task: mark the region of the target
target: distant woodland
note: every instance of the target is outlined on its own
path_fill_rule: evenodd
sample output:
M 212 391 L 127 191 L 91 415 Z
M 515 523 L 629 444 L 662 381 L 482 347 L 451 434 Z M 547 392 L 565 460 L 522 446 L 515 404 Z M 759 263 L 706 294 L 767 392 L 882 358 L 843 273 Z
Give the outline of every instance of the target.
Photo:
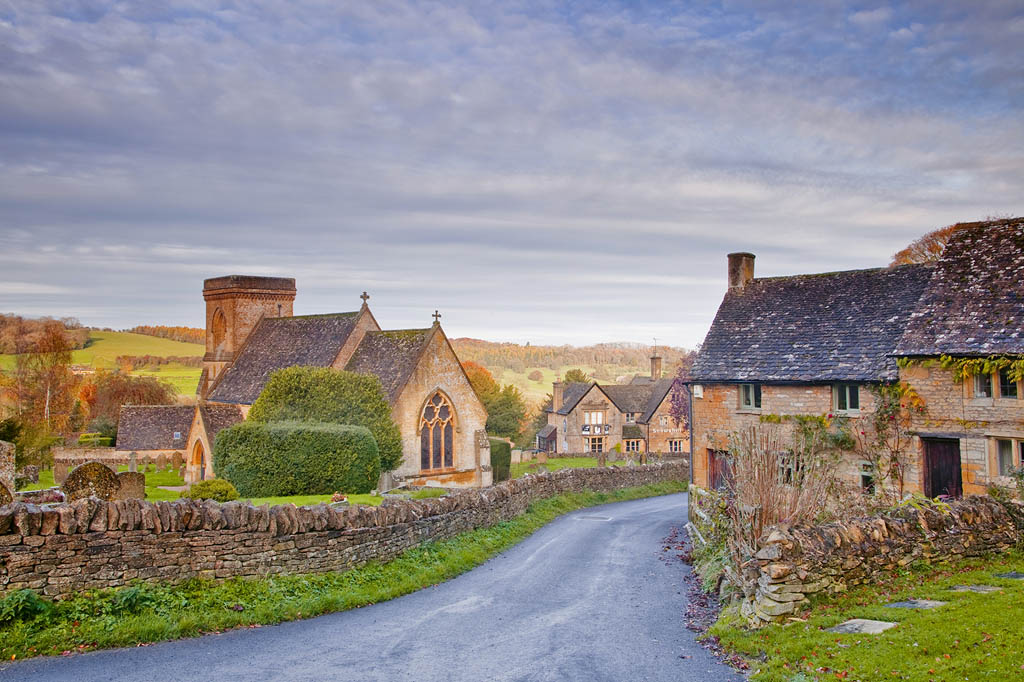
M 61 327 L 71 349 L 85 348 L 89 338 L 89 330 L 83 327 L 76 318 L 68 317 L 59 319 L 47 318 L 26 318 L 11 314 L 0 314 L 0 354 L 9 354 L 33 352 L 37 349 L 49 327 Z
M 206 339 L 204 329 L 181 326 L 145 325 L 141 325 L 124 331 L 188 343 L 204 344 Z

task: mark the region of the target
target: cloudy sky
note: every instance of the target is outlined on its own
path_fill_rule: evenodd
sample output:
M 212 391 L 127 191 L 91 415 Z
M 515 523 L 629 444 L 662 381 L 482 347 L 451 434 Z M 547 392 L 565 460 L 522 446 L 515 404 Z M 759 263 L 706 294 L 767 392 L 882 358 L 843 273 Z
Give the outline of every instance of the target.
M 202 278 L 231 273 L 295 276 L 298 282 L 297 314 L 356 309 L 363 289 L 384 327 L 426 326 L 438 307 L 448 334 L 500 340 L 567 343 L 626 340 L 693 346 L 702 340 L 725 287 L 725 253 L 754 251 L 760 276 L 878 266 L 917 235 L 955 221 L 1024 213 L 1024 11 L 1019 1 L 879 4 L 762 2 L 601 3 L 356 1 L 134 2 L 0 0 L 0 312 L 79 317 L 84 323 L 118 328 L 143 323 L 202 325 Z

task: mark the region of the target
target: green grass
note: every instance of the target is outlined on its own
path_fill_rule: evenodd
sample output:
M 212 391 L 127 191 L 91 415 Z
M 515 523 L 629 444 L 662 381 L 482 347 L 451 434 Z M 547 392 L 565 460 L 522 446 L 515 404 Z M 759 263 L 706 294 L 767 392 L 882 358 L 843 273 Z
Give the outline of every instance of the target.
M 511 478 L 518 478 L 528 473 L 539 473 L 545 471 L 555 471 L 567 468 L 597 468 L 597 459 L 590 457 L 565 457 L 561 458 L 549 458 L 546 464 L 537 464 L 535 460 L 511 464 Z M 627 464 L 624 459 L 613 460 L 609 459 L 607 463 L 611 466 L 622 466 Z
M 201 373 L 201 368 L 187 367 L 178 363 L 171 364 L 156 366 L 151 369 L 137 370 L 131 374 L 139 376 L 150 376 L 171 384 L 180 395 L 196 395 L 198 384 Z
M 180 585 L 137 585 L 116 590 L 85 592 L 67 600 L 44 605 L 41 614 L 0 625 L 0 659 L 5 660 L 123 646 L 187 637 L 234 628 L 278 623 L 381 602 L 448 580 L 478 565 L 515 544 L 560 515 L 583 507 L 685 491 L 686 482 L 670 482 L 607 493 L 587 492 L 561 495 L 531 504 L 526 514 L 491 527 L 467 532 L 449 540 L 428 543 L 408 551 L 388 563 L 375 562 L 346 572 L 231 580 L 221 583 L 193 580 Z
M 908 680 L 924 682 L 931 680 L 1007 680 L 1024 678 L 1024 631 L 1019 624 L 1024 608 L 1024 582 L 995 578 L 993 574 L 1013 570 L 1024 571 L 1024 553 L 1018 552 L 940 566 L 918 566 L 895 573 L 885 584 L 861 587 L 816 603 L 804 620 L 751 632 L 736 625 L 734 612 L 726 611 L 711 631 L 730 650 L 755 659 L 751 668 L 758 671 L 752 678 L 759 681 L 792 682 L 799 680 Z M 823 631 L 852 617 L 898 622 L 899 626 L 878 635 L 835 634 Z M 885 609 L 884 604 L 910 598 L 934 599 L 950 603 L 934 610 Z M 1002 592 L 987 594 L 950 592 L 948 587 L 961 584 L 988 584 L 1003 588 Z

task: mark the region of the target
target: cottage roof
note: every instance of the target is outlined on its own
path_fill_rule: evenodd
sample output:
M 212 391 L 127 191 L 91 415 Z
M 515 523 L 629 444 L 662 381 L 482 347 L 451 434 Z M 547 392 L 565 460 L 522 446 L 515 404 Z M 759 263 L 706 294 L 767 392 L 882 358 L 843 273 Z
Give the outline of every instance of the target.
M 262 319 L 249 336 L 232 365 L 221 376 L 208 397 L 210 401 L 222 403 L 252 404 L 262 391 L 272 372 L 292 366 L 328 367 L 333 363 L 355 326 L 359 312 L 346 312 L 331 314 Z
M 895 360 L 891 356 L 930 277 L 933 268 L 928 264 L 817 274 L 753 279 L 738 291 L 727 292 L 691 371 L 693 381 L 874 381 L 895 379 L 898 373 Z
M 593 386 L 605 395 L 620 412 L 639 414 L 638 423 L 646 423 L 664 400 L 672 385 L 674 379 L 668 378 L 644 384 L 601 384 L 582 382 L 567 384 L 563 390 L 563 404 L 556 414 L 566 415 L 572 412 Z
M 556 433 L 557 429 L 556 426 L 550 424 L 543 427 L 538 433 L 539 438 L 546 440 Z
M 199 410 L 205 426 L 207 435 L 211 443 L 219 432 L 237 423 L 241 422 L 244 418 L 240 409 L 237 405 L 205 404 L 200 406 Z
M 121 406 L 116 444 L 116 450 L 135 451 L 185 449 L 195 410 L 194 406 L 126 406 Z
M 346 366 L 346 370 L 358 373 L 376 375 L 380 380 L 385 394 L 393 404 L 416 366 L 425 346 L 431 337 L 434 328 L 381 331 L 367 332 Z
M 650 396 L 643 415 L 637 420 L 641 423 L 649 423 L 651 419 L 670 391 L 674 382 L 674 378 L 663 378 L 654 382 L 650 389 Z
M 934 356 L 945 354 L 968 356 L 1024 353 L 1024 217 L 972 224 L 952 234 L 931 277 L 929 284 L 896 349 L 896 354 L 906 356 Z
M 570 413 L 595 383 L 593 382 L 573 382 L 566 384 L 563 388 L 563 396 L 562 407 L 557 410 L 557 414 L 566 415 Z

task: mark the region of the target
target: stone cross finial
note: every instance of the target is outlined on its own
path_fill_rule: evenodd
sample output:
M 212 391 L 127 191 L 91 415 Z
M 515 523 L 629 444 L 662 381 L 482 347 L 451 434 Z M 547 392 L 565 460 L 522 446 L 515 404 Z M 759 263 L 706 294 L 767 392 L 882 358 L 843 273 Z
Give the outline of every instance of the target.
M 363 301 L 363 305 L 367 305 L 367 302 L 370 297 L 366 291 L 363 291 L 360 297 Z
M 438 310 L 435 310 L 432 317 L 434 318 L 434 323 L 439 325 L 439 321 L 441 317 L 441 315 Z

